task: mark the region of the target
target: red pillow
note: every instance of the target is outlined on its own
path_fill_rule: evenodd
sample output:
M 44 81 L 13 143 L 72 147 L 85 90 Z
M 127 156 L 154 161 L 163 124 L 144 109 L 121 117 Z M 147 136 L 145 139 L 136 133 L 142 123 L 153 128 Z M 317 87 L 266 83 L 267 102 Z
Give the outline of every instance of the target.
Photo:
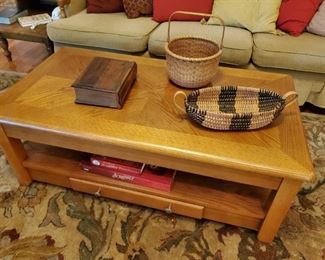
M 277 25 L 281 30 L 285 31 L 294 36 L 299 36 L 304 30 L 316 12 L 322 0 L 283 0 L 280 7 L 279 16 L 277 21 Z
M 170 15 L 175 11 L 184 11 L 197 12 L 206 13 L 210 14 L 212 10 L 213 0 L 199 0 L 201 1 L 195 0 L 153 0 L 153 19 L 158 22 L 163 22 L 168 21 Z M 193 21 L 199 21 L 203 18 L 201 16 L 179 15 L 175 15 L 172 20 Z
M 123 4 L 123 0 L 87 0 L 87 13 L 106 13 L 123 12 L 124 10 Z

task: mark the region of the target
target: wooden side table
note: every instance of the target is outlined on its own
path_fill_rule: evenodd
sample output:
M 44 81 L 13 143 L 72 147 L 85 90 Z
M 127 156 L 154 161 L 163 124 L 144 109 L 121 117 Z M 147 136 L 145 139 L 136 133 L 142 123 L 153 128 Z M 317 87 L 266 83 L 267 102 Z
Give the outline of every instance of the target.
M 23 27 L 17 22 L 9 25 L 0 24 L 0 46 L 3 50 L 5 55 L 9 61 L 12 61 L 11 53 L 8 48 L 8 39 L 13 39 L 27 41 L 44 43 L 50 55 L 55 51 L 54 50 L 52 41 L 48 38 L 46 30 L 46 25 L 39 25 L 33 30 L 28 27 Z

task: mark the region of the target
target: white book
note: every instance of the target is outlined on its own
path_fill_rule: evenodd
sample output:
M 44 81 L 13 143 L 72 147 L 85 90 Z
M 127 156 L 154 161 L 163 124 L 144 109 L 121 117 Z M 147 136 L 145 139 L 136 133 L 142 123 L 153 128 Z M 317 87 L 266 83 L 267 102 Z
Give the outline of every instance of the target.
M 40 14 L 29 16 L 19 17 L 18 20 L 19 24 L 23 27 L 30 27 L 34 28 L 39 25 L 42 24 L 46 24 L 52 21 L 51 17 L 46 13 L 42 13 L 44 14 Z

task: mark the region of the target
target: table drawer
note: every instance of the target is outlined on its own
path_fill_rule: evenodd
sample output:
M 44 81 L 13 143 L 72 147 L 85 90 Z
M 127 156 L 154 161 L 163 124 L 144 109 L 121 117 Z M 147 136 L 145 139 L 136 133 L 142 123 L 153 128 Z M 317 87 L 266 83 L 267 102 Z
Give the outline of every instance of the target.
M 203 213 L 204 207 L 198 205 L 187 203 L 180 201 L 169 199 L 154 195 L 144 193 L 137 191 L 102 184 L 74 178 L 69 178 L 72 189 L 79 191 L 101 196 L 132 203 L 165 211 L 167 213 L 174 213 L 183 215 L 195 218 L 203 218 Z

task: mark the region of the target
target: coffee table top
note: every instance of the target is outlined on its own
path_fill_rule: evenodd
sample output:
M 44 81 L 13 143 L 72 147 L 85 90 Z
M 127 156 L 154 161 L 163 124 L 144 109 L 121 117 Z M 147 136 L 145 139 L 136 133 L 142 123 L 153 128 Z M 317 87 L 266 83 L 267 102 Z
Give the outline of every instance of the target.
M 124 154 L 126 148 L 133 152 L 136 159 L 136 153 L 147 153 L 152 155 L 152 161 L 158 164 L 161 156 L 183 160 L 189 163 L 198 161 L 210 165 L 280 177 L 285 177 L 303 180 L 311 180 L 314 175 L 297 103 L 284 110 L 272 124 L 262 129 L 243 132 L 225 132 L 206 129 L 190 121 L 176 109 L 173 103 L 173 95 L 179 88 L 169 82 L 165 69 L 165 61 L 156 59 L 71 48 L 63 48 L 49 58 L 13 87 L 0 96 L 0 122 L 9 136 L 20 138 L 18 131 L 24 131 L 31 139 L 36 138 L 31 132 L 39 133 L 39 141 L 46 143 L 66 147 L 67 137 L 75 142 L 73 149 L 84 150 L 83 145 L 96 142 L 96 147 L 89 152 L 103 151 L 108 146 L 106 155 L 115 156 L 120 151 L 122 157 L 132 157 L 132 154 Z M 136 61 L 138 66 L 138 76 L 122 110 L 74 104 L 75 94 L 71 85 L 95 55 L 99 56 Z M 216 84 L 228 84 L 267 88 L 282 94 L 294 89 L 292 78 L 286 75 L 227 68 L 220 68 Z M 42 139 L 43 134 L 52 138 Z

